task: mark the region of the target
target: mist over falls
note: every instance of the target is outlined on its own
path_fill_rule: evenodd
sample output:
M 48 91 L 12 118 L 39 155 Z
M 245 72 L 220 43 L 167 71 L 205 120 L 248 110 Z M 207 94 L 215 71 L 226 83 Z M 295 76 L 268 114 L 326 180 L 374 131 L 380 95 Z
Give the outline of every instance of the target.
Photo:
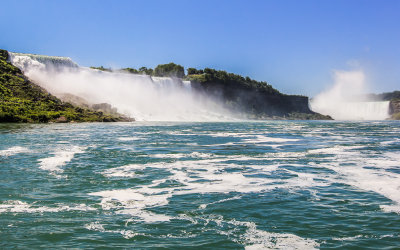
M 212 121 L 231 120 L 235 119 L 236 115 L 224 108 L 219 100 L 207 96 L 193 89 L 190 82 L 167 77 L 153 77 L 144 75 L 116 72 L 106 72 L 84 67 L 80 67 L 69 58 L 44 56 L 14 53 L 10 53 L 11 63 L 21 69 L 25 75 L 52 94 L 60 98 L 70 95 L 80 98 L 89 104 L 108 103 L 115 107 L 117 111 L 141 121 Z
M 319 94 L 311 100 L 310 105 L 313 111 L 332 116 L 336 120 L 384 120 L 389 118 L 389 101 L 377 101 L 370 98 L 366 94 L 368 91 L 365 81 L 365 74 L 361 71 L 336 71 L 334 74 L 334 85 L 325 91 Z

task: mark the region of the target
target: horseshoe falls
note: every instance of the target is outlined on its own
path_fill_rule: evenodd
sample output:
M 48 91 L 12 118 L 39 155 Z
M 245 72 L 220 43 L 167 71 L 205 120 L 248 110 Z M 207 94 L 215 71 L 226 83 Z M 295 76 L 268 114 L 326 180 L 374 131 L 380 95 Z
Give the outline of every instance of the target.
M 325 114 L 331 115 L 333 119 L 338 120 L 384 120 L 390 117 L 389 114 L 389 101 L 361 101 L 357 102 L 343 101 L 345 102 L 327 103 L 326 105 L 317 103 L 311 102 L 311 106 L 312 110 Z
M 384 120 L 390 117 L 389 112 L 389 101 L 382 101 L 370 100 L 366 94 L 367 86 L 365 82 L 365 75 L 363 71 L 334 71 L 334 84 L 326 90 L 320 93 L 311 100 L 310 105 L 312 110 L 324 114 L 329 115 L 336 120 Z

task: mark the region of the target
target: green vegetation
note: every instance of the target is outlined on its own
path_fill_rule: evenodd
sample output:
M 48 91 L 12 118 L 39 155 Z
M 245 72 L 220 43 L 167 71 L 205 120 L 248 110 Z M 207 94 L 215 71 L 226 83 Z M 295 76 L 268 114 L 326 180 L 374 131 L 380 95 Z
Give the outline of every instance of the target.
M 72 104 L 63 102 L 40 87 L 29 81 L 18 68 L 7 62 L 8 56 L 8 52 L 4 50 L 0 50 L 0 122 L 78 122 L 113 121 L 124 121 L 128 119 L 118 115 L 110 115 L 79 107 L 73 106 Z
M 153 74 L 154 76 L 165 77 L 173 77 L 182 78 L 185 76 L 184 67 L 171 62 L 172 63 L 166 64 L 162 64 L 157 66 L 154 70 Z
M 392 114 L 391 119 L 396 120 L 400 120 L 400 112 L 398 113 L 396 113 Z
M 123 71 L 134 74 L 141 74 L 160 77 L 172 77 L 183 78 L 185 75 L 184 71 L 184 67 L 171 62 L 172 63 L 166 64 L 162 64 L 158 65 L 155 69 L 144 67 L 138 68 L 140 69 L 130 68 L 126 68 L 120 69 Z M 93 68 L 97 68 L 95 67 L 90 67 Z
M 111 68 L 105 68 L 102 66 L 98 67 L 89 67 L 92 69 L 96 69 L 101 71 L 110 72 L 112 71 Z
M 153 75 L 153 69 L 145 67 L 142 67 L 138 69 L 139 70 L 132 68 L 124 68 L 120 70 L 125 71 L 127 71 L 125 72 L 136 74 Z
M 244 77 L 233 73 L 228 73 L 225 71 L 206 68 L 203 70 L 199 70 L 192 68 L 188 68 L 188 74 L 186 79 L 191 81 L 203 84 L 210 83 L 216 83 L 224 85 L 233 85 L 238 86 L 249 89 L 255 89 L 258 91 L 271 94 L 275 94 L 279 95 L 281 93 L 275 89 L 270 85 L 266 82 L 261 81 L 261 82 L 254 80 L 248 77 Z
M 124 68 L 120 70 L 134 74 L 144 74 L 152 76 L 165 77 L 175 77 L 191 81 L 197 83 L 203 84 L 212 82 L 225 85 L 238 85 L 247 88 L 256 89 L 259 91 L 268 93 L 273 94 L 279 94 L 281 93 L 266 82 L 253 80 L 253 79 L 224 71 L 207 68 L 202 70 L 198 70 L 194 68 L 187 68 L 187 75 L 185 75 L 185 71 L 183 66 L 177 64 L 170 62 L 172 63 L 158 65 L 154 70 L 146 67 L 142 67 L 138 69 L 132 68 Z M 105 71 L 109 71 L 111 70 L 106 68 L 102 67 L 91 67 L 91 68 Z

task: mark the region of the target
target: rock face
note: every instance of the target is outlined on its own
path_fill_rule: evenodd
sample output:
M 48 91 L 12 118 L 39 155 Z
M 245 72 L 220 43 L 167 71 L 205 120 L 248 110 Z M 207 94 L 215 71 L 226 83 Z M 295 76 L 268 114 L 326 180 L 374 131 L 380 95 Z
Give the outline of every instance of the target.
M 332 120 L 331 116 L 325 116 L 312 111 L 309 107 L 309 100 L 307 96 L 289 95 L 282 94 L 277 91 L 269 91 L 262 89 L 254 88 L 235 83 L 227 84 L 216 81 L 204 82 L 200 83 L 195 81 L 191 83 L 195 88 L 206 93 L 206 94 L 215 96 L 220 99 L 224 100 L 225 104 L 230 108 L 244 112 L 253 116 L 252 118 L 267 119 L 298 119 L 302 120 L 307 119 L 317 119 Z
M 390 100 L 389 114 L 400 113 L 400 99 Z
M 304 96 L 282 94 L 276 89 L 266 82 L 262 81 L 261 82 L 250 78 L 220 70 L 210 69 L 211 68 L 199 69 L 189 68 L 186 80 L 191 81 L 192 87 L 208 95 L 215 96 L 218 100 L 222 100 L 225 106 L 229 109 L 236 110 L 248 115 L 250 118 L 261 119 L 333 119 L 330 117 L 319 114 L 310 110 L 309 105 L 308 97 Z
M 391 119 L 398 120 L 400 120 L 400 99 L 394 99 L 390 101 L 389 112 L 390 116 L 391 114 Z
M 117 114 L 117 109 L 112 107 L 113 106 L 107 103 L 101 103 L 99 104 L 95 104 L 91 105 L 91 108 L 97 111 L 99 111 L 110 114 Z
M 57 95 L 62 101 L 70 103 L 81 108 L 92 109 L 92 110 L 102 112 L 107 114 L 118 115 L 117 109 L 113 107 L 112 106 L 112 105 L 107 103 L 91 104 L 85 99 L 81 97 L 71 94 L 68 93 L 65 93 Z

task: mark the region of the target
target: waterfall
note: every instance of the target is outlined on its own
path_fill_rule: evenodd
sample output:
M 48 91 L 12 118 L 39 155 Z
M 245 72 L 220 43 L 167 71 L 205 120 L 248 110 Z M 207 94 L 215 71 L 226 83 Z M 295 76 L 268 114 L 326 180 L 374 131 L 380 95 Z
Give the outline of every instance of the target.
M 315 102 L 311 102 L 311 106 L 312 110 L 324 114 L 330 115 L 333 119 L 338 120 L 384 120 L 389 118 L 389 101 L 363 102 L 351 102 L 349 101 L 347 102 L 326 103 L 326 105 L 316 104 Z
M 9 52 L 10 57 L 10 61 L 16 66 L 20 66 L 26 69 L 27 68 L 33 64 L 40 65 L 35 62 L 40 62 L 42 66 L 47 67 L 51 67 L 58 68 L 65 67 L 76 68 L 79 66 L 74 62 L 73 62 L 71 58 L 67 57 L 48 56 L 44 55 L 29 54 L 19 53 L 13 53 Z
M 79 66 L 69 58 L 15 53 L 10 53 L 10 59 L 11 63 L 21 69 L 27 77 L 54 95 L 61 98 L 66 95 L 82 98 L 89 104 L 108 103 L 117 108 L 118 112 L 143 121 L 218 121 L 235 119 L 233 114 L 224 108 L 219 101 L 192 90 L 190 81 L 183 81 L 179 79 L 166 77 L 153 77 L 123 72 L 107 72 Z
M 326 115 L 330 115 L 334 120 L 383 120 L 389 118 L 389 102 L 385 101 L 380 102 L 378 101 L 369 101 L 365 96 L 366 90 L 368 89 L 366 84 L 364 71 L 358 70 L 356 71 L 334 71 L 334 84 L 328 89 L 320 93 L 311 100 L 310 106 L 313 111 Z
M 357 119 L 358 120 L 383 120 L 389 118 L 389 101 L 382 101 L 378 102 L 363 102 L 345 103 L 346 107 L 347 113 L 353 117 L 347 116 L 349 120 Z

